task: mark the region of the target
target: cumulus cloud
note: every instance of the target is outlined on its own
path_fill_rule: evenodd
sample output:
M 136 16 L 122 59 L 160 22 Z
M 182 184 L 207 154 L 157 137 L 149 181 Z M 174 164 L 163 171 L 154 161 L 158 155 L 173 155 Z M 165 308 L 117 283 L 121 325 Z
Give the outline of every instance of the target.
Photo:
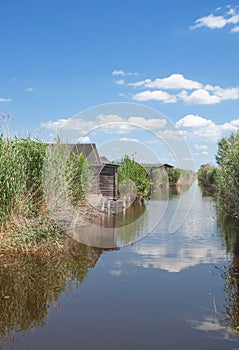
M 190 114 L 188 115 L 187 115 L 178 121 L 176 124 L 177 127 L 206 127 L 215 125 L 212 121 L 204 118 L 203 117 L 191 114 Z
M 30 87 L 26 89 L 26 92 L 31 92 L 35 89 L 32 87 Z
M 146 79 L 146 80 L 128 84 L 131 86 L 139 87 L 137 86 L 144 86 L 149 88 L 164 89 L 166 90 L 171 89 L 190 89 L 188 90 L 194 89 L 198 89 L 202 87 L 202 84 L 199 82 L 191 80 L 186 78 L 181 74 L 173 74 L 168 77 L 164 78 L 158 78 L 154 80 Z
M 135 88 L 147 88 L 147 90 L 141 91 L 133 95 L 132 98 L 139 101 L 148 101 L 153 100 L 165 103 L 175 103 L 179 101 L 185 102 L 186 104 L 199 105 L 210 105 L 217 104 L 223 101 L 230 100 L 239 100 L 239 87 L 222 88 L 221 86 L 209 84 L 204 84 L 198 81 L 186 78 L 182 74 L 176 73 L 164 78 L 158 78 L 154 80 L 149 79 L 128 83 L 128 86 L 131 86 Z M 170 92 L 170 94 L 167 90 L 176 90 L 174 93 Z
M 196 138 L 201 140 L 205 139 L 216 142 L 222 136 L 224 132 L 237 132 L 239 124 L 239 120 L 234 120 L 221 124 L 215 124 L 212 120 L 193 114 L 189 114 L 182 118 L 176 123 L 176 127 L 180 128 L 184 132 L 184 136 L 191 139 Z M 205 152 L 201 154 L 207 155 L 206 154 L 207 147 L 203 145 L 204 146 L 195 145 L 196 150 L 197 149 Z
M 198 18 L 195 22 L 195 24 L 189 28 L 193 30 L 204 27 L 208 28 L 212 30 L 217 29 L 221 29 L 229 25 L 232 25 L 233 27 L 231 30 L 232 34 L 239 31 L 237 24 L 239 23 L 239 15 L 238 6 L 234 7 L 229 6 L 229 10 L 228 11 L 228 7 L 224 8 L 218 8 L 214 11 L 216 12 L 220 11 L 223 13 L 219 15 L 212 13 L 208 15 Z
M 127 118 L 121 116 L 117 114 L 98 114 L 94 120 L 88 120 L 81 117 L 78 117 L 66 119 L 62 118 L 55 121 L 50 121 L 42 123 L 42 127 L 47 129 L 58 130 L 76 130 L 81 136 L 91 131 L 97 127 L 104 127 L 105 132 L 116 134 L 127 134 L 133 127 L 133 125 L 143 128 L 147 128 L 153 130 L 158 130 L 165 127 L 167 123 L 166 119 L 154 118 L 147 118 L 136 116 L 130 116 Z
M 135 94 L 133 97 L 134 100 L 143 101 L 154 100 L 158 101 L 162 101 L 165 103 L 176 103 L 177 101 L 177 100 L 176 96 L 174 96 L 166 92 L 167 91 L 158 90 L 152 91 L 148 90 Z
M 189 104 L 215 104 L 220 102 L 220 97 L 215 95 L 211 95 L 207 90 L 203 89 L 198 89 L 189 94 L 185 91 L 182 91 L 178 96 L 180 99 Z

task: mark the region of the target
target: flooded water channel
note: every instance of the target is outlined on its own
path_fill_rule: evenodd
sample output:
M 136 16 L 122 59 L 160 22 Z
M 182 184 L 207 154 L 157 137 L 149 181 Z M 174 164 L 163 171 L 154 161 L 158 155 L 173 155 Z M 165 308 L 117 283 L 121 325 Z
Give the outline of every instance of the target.
M 117 220 L 117 227 L 124 227 L 126 219 L 130 224 L 128 229 L 115 236 L 109 247 L 114 249 L 93 248 L 76 241 L 69 242 L 68 250 L 65 255 L 48 257 L 0 256 L 0 349 L 37 349 L 129 350 L 134 349 L 141 350 L 190 350 L 216 350 L 239 349 L 239 228 L 237 224 L 229 222 L 215 206 L 215 199 L 208 193 L 203 193 L 195 183 L 189 188 L 185 188 L 180 191 L 160 192 L 151 198 L 148 203 L 137 208 L 132 208 Z

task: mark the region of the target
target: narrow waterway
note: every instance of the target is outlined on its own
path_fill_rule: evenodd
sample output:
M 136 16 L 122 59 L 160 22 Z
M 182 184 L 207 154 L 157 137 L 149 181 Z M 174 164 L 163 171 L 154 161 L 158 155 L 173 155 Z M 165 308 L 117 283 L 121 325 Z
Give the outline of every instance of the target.
M 120 216 L 117 221 L 120 228 L 125 226 L 125 219 L 129 224 L 129 229 L 121 231 L 114 242 L 115 249 L 92 248 L 74 241 L 69 247 L 69 252 L 65 258 L 49 257 L 0 257 L 0 325 L 1 349 L 39 349 L 129 350 L 133 349 L 164 350 L 216 350 L 239 349 L 239 277 L 239 229 L 237 225 L 229 223 L 215 205 L 215 199 L 208 193 L 202 193 L 195 182 L 191 187 L 172 192 L 164 191 L 155 194 L 146 205 L 137 209 L 133 208 L 124 217 Z

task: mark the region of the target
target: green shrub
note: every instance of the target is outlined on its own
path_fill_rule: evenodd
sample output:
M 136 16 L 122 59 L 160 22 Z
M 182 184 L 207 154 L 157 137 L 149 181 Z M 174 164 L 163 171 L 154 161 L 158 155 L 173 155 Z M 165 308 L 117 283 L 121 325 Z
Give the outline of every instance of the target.
M 168 173 L 169 183 L 171 185 L 175 185 L 178 181 L 180 177 L 181 173 L 181 170 L 178 168 L 171 168 Z
M 148 175 L 146 170 L 138 163 L 131 159 L 126 155 L 122 160 L 118 169 L 118 178 L 119 188 L 120 188 L 122 183 L 125 190 L 126 192 L 127 190 L 127 186 L 126 188 L 127 181 L 130 187 L 129 190 L 132 191 L 134 187 L 136 191 L 136 195 L 142 197 L 146 197 L 149 195 L 150 191 L 150 179 Z M 132 184 L 133 182 L 134 186 Z
M 205 187 L 209 187 L 214 185 L 216 184 L 217 176 L 217 168 L 214 167 L 208 164 L 202 164 L 198 172 L 198 180 L 201 185 Z

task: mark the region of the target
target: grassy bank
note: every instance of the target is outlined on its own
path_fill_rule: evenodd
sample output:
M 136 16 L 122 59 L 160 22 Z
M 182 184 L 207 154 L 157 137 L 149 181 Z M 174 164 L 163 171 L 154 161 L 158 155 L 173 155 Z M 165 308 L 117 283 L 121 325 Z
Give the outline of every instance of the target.
M 82 185 L 87 186 L 87 179 L 86 183 L 82 183 L 82 169 L 89 169 L 88 164 L 85 159 L 81 154 L 67 154 L 65 148 L 59 143 L 57 146 L 57 152 L 49 152 L 49 147 L 44 143 L 40 141 L 27 138 L 17 138 L 13 139 L 0 137 L 0 252 L 7 251 L 20 251 L 35 252 L 39 250 L 59 249 L 63 249 L 65 239 L 60 226 L 53 222 L 47 206 L 44 189 L 47 174 L 49 186 L 49 179 L 54 186 L 63 186 L 73 206 L 77 207 L 83 198 L 83 190 Z M 66 161 L 62 173 L 56 168 L 62 161 Z M 59 183 L 59 175 L 62 175 L 64 179 L 63 184 Z

